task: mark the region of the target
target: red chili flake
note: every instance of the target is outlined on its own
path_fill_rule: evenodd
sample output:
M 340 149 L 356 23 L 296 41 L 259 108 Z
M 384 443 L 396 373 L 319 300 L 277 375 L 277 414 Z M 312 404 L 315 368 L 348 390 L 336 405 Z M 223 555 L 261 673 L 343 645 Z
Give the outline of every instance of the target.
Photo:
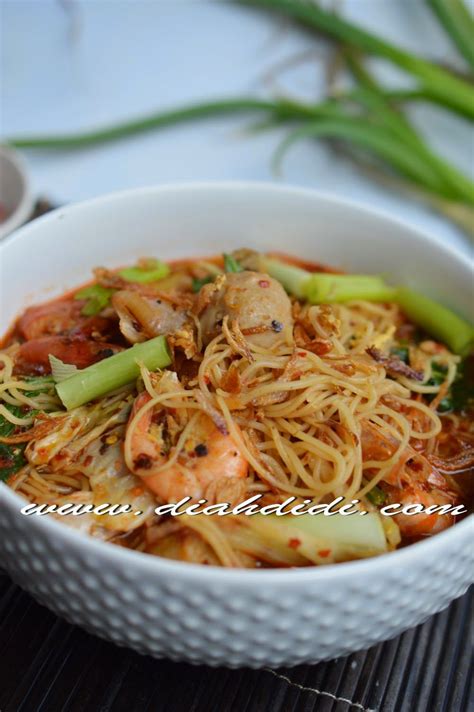
M 204 379 L 204 382 L 208 385 L 210 384 L 211 380 L 209 376 L 207 375 L 205 375 L 203 381 Z
M 293 549 L 297 549 L 301 544 L 301 540 L 300 540 L 297 538 L 290 538 L 288 542 L 288 546 Z
M 321 550 L 317 552 L 319 556 L 325 558 L 330 555 L 331 551 L 330 549 L 324 549 L 326 550 Z
M 298 352 L 298 356 L 303 357 L 307 356 L 306 355 L 306 353 L 304 352 Z
M 267 280 L 259 280 L 259 282 L 258 283 L 261 288 L 267 288 L 270 286 L 270 282 Z

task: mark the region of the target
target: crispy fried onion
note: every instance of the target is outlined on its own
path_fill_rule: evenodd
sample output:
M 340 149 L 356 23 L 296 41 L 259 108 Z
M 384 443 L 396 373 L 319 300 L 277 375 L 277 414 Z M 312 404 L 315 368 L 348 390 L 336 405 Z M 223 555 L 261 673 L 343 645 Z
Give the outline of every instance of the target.
M 253 362 L 254 358 L 251 352 L 248 344 L 240 328 L 237 320 L 233 320 L 229 329 L 229 317 L 226 315 L 223 320 L 222 327 L 222 331 L 227 341 L 233 352 L 238 354 L 247 359 L 249 362 Z
M 0 442 L 11 444 L 28 442 L 34 439 L 40 439 L 46 436 L 50 431 L 55 429 L 65 418 L 64 416 L 54 417 L 49 417 L 45 414 L 39 413 L 36 417 L 35 423 L 33 427 L 25 431 L 13 435 L 0 437 Z
M 196 400 L 200 405 L 203 411 L 211 418 L 219 432 L 224 435 L 228 435 L 228 430 L 227 425 L 225 419 L 221 413 L 205 396 L 202 392 L 196 392 Z
M 390 375 L 403 375 L 412 380 L 423 381 L 424 377 L 423 373 L 412 368 L 396 357 L 384 355 L 380 350 L 373 346 L 366 349 L 366 353 L 373 358 L 373 360 L 382 365 Z

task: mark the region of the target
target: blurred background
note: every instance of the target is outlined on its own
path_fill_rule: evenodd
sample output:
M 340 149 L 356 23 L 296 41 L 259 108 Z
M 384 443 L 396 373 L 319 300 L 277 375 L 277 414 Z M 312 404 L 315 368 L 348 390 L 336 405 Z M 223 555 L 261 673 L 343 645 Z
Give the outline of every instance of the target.
M 281 95 L 314 102 L 325 95 L 330 58 L 328 45 L 282 18 L 224 1 L 183 0 L 1 0 L 1 134 L 5 137 L 39 134 L 55 135 L 86 130 L 189 102 L 235 95 Z M 56 205 L 86 199 L 103 193 L 150 184 L 197 180 L 246 180 L 281 181 L 332 192 L 390 212 L 464 251 L 470 245 L 459 229 L 425 205 L 371 177 L 323 141 L 309 140 L 297 143 L 284 160 L 279 176 L 272 170 L 271 157 L 289 128 L 279 128 L 269 131 L 248 131 L 255 118 L 229 115 L 126 137 L 120 141 L 73 149 L 50 150 L 22 149 L 29 170 L 34 194 L 44 196 Z M 409 50 L 444 63 L 459 65 L 459 56 L 423 0 L 345 0 L 337 6 L 344 16 Z M 407 111 L 430 144 L 472 179 L 474 163 L 473 129 L 461 118 L 425 103 L 416 103 Z M 397 70 L 384 65 L 381 76 L 398 82 Z

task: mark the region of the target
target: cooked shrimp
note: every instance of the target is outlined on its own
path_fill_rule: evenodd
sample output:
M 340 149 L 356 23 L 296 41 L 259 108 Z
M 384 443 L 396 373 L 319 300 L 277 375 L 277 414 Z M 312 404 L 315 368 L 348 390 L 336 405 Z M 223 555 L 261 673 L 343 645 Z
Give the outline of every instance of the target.
M 232 479 L 242 479 L 246 477 L 249 465 L 239 452 L 231 436 L 220 431 L 208 415 L 199 412 L 195 417 L 187 437 L 181 450 L 167 467 L 167 461 L 172 453 L 167 440 L 169 436 L 165 409 L 154 410 L 149 408 L 136 420 L 137 413 L 152 399 L 145 391 L 135 401 L 129 420 L 128 429 L 134 428 L 128 435 L 130 444 L 127 461 L 128 468 L 137 475 L 143 478 L 144 483 L 164 502 L 177 502 L 186 497 L 197 500 L 205 496 L 207 489 L 218 481 Z
M 108 357 L 121 350 L 121 347 L 111 343 L 96 341 L 79 336 L 47 336 L 27 341 L 21 344 L 15 356 L 15 367 L 16 373 L 27 374 L 36 374 L 40 375 L 50 373 L 51 368 L 48 356 L 53 355 L 66 363 L 75 365 L 79 368 L 84 368 L 98 361 Z
M 381 484 L 391 504 L 412 505 L 420 504 L 425 508 L 438 506 L 459 504 L 457 495 L 451 490 L 445 477 L 420 453 L 408 446 L 402 454 L 399 460 L 384 477 Z M 454 524 L 455 518 L 452 514 L 422 512 L 416 515 L 398 514 L 394 516 L 403 536 L 410 538 L 432 535 Z M 361 437 L 362 455 L 364 460 L 388 460 L 395 452 L 399 444 L 396 438 L 379 433 L 374 425 L 367 421 L 363 423 Z
M 109 335 L 114 324 L 110 320 L 101 316 L 83 316 L 81 312 L 85 302 L 83 300 L 65 299 L 60 298 L 37 306 L 27 308 L 18 321 L 18 329 L 21 335 L 27 340 L 37 339 L 42 337 L 71 334 L 97 338 L 99 336 Z
M 424 484 L 415 482 L 401 489 L 395 488 L 389 488 L 388 493 L 390 503 L 400 504 L 404 507 L 421 504 L 425 508 L 437 506 L 455 505 L 455 495 L 432 487 L 428 490 L 424 489 Z M 452 514 L 443 514 L 435 512 L 421 512 L 417 514 L 397 514 L 394 518 L 398 525 L 403 536 L 408 538 L 430 536 L 444 530 L 454 523 L 454 518 Z

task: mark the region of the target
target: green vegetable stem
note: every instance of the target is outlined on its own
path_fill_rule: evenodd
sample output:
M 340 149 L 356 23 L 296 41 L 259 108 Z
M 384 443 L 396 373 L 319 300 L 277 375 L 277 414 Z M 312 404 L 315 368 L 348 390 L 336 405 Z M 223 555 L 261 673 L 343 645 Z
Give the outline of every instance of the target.
M 369 301 L 380 302 L 392 301 L 397 302 L 408 318 L 447 346 L 455 353 L 465 355 L 474 344 L 474 328 L 450 309 L 415 291 L 404 287 L 395 288 L 388 285 L 377 275 L 342 275 L 323 273 L 313 273 L 275 259 L 264 257 L 261 264 L 269 275 L 278 280 L 291 295 L 308 300 L 312 304 L 346 302 L 360 299 Z
M 66 409 L 70 410 L 123 386 L 132 381 L 140 374 L 140 363 L 152 370 L 166 367 L 172 363 L 165 336 L 159 336 L 147 341 L 136 345 L 79 371 L 75 374 L 56 384 L 56 391 Z

